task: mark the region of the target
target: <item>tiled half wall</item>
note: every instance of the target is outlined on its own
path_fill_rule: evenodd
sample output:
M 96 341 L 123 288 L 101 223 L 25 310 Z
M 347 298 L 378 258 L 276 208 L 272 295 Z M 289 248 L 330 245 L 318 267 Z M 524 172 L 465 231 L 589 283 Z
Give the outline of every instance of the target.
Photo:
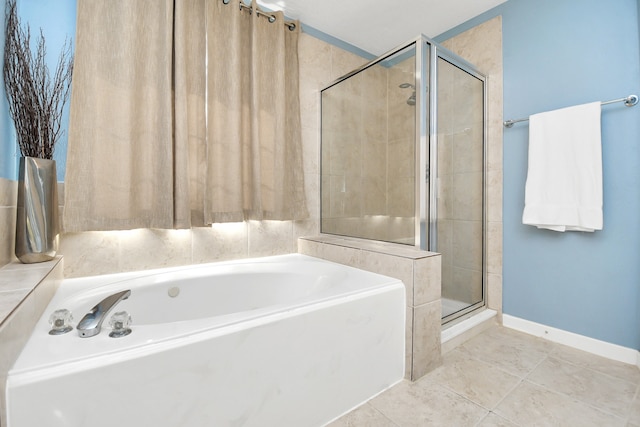
M 405 378 L 415 381 L 441 364 L 441 257 L 438 253 L 422 251 L 409 246 L 386 243 L 353 240 L 324 235 L 315 237 L 303 237 L 298 240 L 298 252 L 303 254 L 320 258 L 399 279 L 404 283 L 406 290 L 406 301 L 407 307 L 405 353 Z

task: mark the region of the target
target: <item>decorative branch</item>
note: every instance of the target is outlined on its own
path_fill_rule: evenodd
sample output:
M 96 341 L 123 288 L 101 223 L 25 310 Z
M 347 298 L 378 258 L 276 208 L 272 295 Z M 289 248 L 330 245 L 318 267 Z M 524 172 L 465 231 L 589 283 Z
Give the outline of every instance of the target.
M 23 28 L 17 15 L 16 0 L 7 0 L 5 13 L 6 17 L 3 75 L 10 113 L 15 125 L 19 148 L 23 156 L 52 159 L 55 145 L 63 133 L 61 124 L 63 108 L 69 97 L 73 67 L 72 45 L 70 40 L 66 38 L 59 57 L 56 69 L 52 80 L 46 62 L 45 38 L 41 29 L 35 54 L 31 50 L 31 37 L 29 25 Z

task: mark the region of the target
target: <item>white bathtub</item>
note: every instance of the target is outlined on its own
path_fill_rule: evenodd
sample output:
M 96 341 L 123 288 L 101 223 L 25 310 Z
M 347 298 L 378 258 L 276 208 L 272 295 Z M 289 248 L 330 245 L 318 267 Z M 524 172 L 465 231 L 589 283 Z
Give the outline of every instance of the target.
M 399 280 L 295 254 L 282 256 L 88 278 L 64 280 L 7 378 L 7 412 L 9 427 L 128 426 L 261 426 L 322 426 L 401 380 L 404 374 L 405 290 Z M 132 334 L 121 338 L 110 338 L 107 318 L 99 335 L 80 339 L 76 330 L 61 336 L 49 335 L 48 317 L 55 309 L 66 308 L 72 311 L 76 322 L 104 297 L 129 288 L 132 296 L 118 304 L 113 311 L 127 310 L 133 318 Z M 177 297 L 169 297 L 169 288 L 179 288 Z

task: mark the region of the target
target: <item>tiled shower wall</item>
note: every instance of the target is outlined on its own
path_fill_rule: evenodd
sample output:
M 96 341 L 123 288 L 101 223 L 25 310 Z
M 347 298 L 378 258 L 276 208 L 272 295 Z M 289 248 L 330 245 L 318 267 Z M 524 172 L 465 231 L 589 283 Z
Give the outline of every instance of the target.
M 325 91 L 322 106 L 323 110 L 322 125 L 322 230 L 326 233 L 413 244 L 414 240 L 414 175 L 415 107 L 407 104 L 407 99 L 414 89 L 398 87 L 403 83 L 414 84 L 415 61 L 413 57 L 398 63 L 376 64 L 354 75 Z
M 349 233 L 356 236 L 369 236 L 373 232 L 361 219 L 363 215 L 383 215 L 386 211 L 386 146 L 387 124 L 386 119 L 387 93 L 386 88 L 387 70 L 379 65 L 375 65 L 333 86 L 324 93 L 322 103 L 322 174 L 322 228 L 338 234 Z

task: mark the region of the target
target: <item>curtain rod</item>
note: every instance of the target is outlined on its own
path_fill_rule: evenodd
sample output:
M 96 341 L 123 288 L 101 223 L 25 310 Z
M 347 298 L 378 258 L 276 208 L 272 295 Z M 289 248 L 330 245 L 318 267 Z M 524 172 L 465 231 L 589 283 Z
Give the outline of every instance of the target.
M 620 102 L 624 102 L 625 106 L 630 107 L 635 106 L 638 102 L 638 95 L 629 95 L 628 97 L 607 101 L 601 103 L 601 105 L 605 105 Z M 515 123 L 527 121 L 530 119 L 528 118 L 522 118 L 509 120 L 503 122 L 504 127 L 511 128 L 513 125 Z
M 272 23 L 276 21 L 276 16 L 263 11 L 256 7 L 256 12 L 257 16 L 262 16 L 268 19 L 269 22 Z M 240 10 L 244 9 L 248 9 L 251 14 L 253 10 L 252 5 L 246 5 L 243 1 L 239 1 L 239 8 Z M 296 26 L 295 22 L 286 22 L 285 20 L 284 25 L 291 31 L 295 30 Z M 223 4 L 227 5 L 232 0 L 222 0 Z

